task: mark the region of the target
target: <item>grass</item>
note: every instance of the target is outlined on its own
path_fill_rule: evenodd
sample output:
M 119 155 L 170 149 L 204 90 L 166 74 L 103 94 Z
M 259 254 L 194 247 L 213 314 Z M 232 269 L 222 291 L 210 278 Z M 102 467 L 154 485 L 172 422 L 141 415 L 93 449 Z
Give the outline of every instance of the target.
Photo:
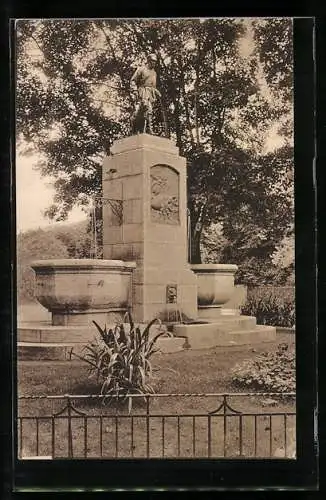
M 219 406 L 220 398 L 183 397 L 171 398 L 153 398 L 150 408 L 151 417 L 147 418 L 144 405 L 136 403 L 131 418 L 123 408 L 117 418 L 115 408 L 107 407 L 93 401 L 74 402 L 75 408 L 87 414 L 87 435 L 85 440 L 85 420 L 81 418 L 72 421 L 74 457 L 105 457 L 145 457 L 148 451 L 151 457 L 207 457 L 209 453 L 213 457 L 238 457 L 241 450 L 245 457 L 259 457 L 274 456 L 275 450 L 295 441 L 295 416 L 287 416 L 286 440 L 284 430 L 284 416 L 278 416 L 277 412 L 295 412 L 294 401 L 280 401 L 274 406 L 264 407 L 266 396 L 244 397 L 231 383 L 230 371 L 235 364 L 255 356 L 260 352 L 276 350 L 278 344 L 283 342 L 294 343 L 293 334 L 280 333 L 275 343 L 246 346 L 183 351 L 167 355 L 156 354 L 153 358 L 154 378 L 151 382 L 157 393 L 215 393 L 239 392 L 238 396 L 232 396 L 229 401 L 231 406 L 244 414 L 265 413 L 256 419 L 256 450 L 254 437 L 255 419 L 252 415 L 242 416 L 242 437 L 239 428 L 241 418 L 237 415 L 229 415 L 225 421 L 223 415 L 212 416 L 209 429 L 207 414 Z M 80 362 L 41 362 L 25 361 L 18 364 L 19 395 L 98 394 L 98 386 L 87 377 L 86 366 Z M 51 420 L 45 418 L 39 425 L 38 433 L 42 438 L 42 445 L 36 451 L 36 420 L 24 420 L 22 451 L 24 456 L 37 454 L 46 455 L 51 452 Z M 64 401 L 49 402 L 43 401 L 25 401 L 20 403 L 20 415 L 39 415 L 45 417 L 63 408 Z M 55 425 L 55 456 L 67 456 L 67 419 L 64 414 Z M 147 432 L 149 436 L 149 449 L 145 449 Z M 211 438 L 209 451 L 208 439 L 209 431 Z M 225 447 L 223 436 L 226 423 Z M 133 425 L 133 438 L 131 429 Z

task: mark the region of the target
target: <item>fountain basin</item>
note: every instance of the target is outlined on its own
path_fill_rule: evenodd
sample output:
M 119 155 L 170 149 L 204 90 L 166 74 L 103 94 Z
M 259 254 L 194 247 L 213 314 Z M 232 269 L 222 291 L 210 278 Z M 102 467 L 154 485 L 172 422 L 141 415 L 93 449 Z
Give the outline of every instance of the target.
M 99 321 L 111 321 L 120 320 L 131 304 L 132 273 L 137 264 L 133 262 L 126 262 L 119 260 L 85 259 L 56 259 L 54 260 L 40 260 L 30 264 L 36 275 L 36 287 L 35 296 L 42 305 L 52 313 L 52 325 L 88 325 L 92 320 Z
M 223 304 L 229 301 L 234 291 L 234 276 L 239 267 L 232 264 L 194 264 L 190 267 L 197 277 L 197 300 L 199 309 L 216 308 L 221 308 Z

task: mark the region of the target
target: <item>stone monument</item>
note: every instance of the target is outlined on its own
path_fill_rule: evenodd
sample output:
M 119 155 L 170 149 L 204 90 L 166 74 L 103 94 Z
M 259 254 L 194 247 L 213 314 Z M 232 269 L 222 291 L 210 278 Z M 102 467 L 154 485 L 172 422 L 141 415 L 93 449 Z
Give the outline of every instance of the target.
M 172 141 L 166 138 L 147 134 L 138 134 L 116 141 L 111 148 L 111 155 L 105 158 L 103 166 L 103 259 L 116 259 L 126 261 L 136 261 L 137 266 L 133 274 L 133 289 L 132 306 L 135 322 L 146 322 L 158 316 L 166 320 L 173 311 L 192 319 L 197 318 L 197 280 L 188 263 L 187 230 L 186 160 L 179 155 L 178 149 Z M 115 208 L 120 204 L 121 212 L 119 217 Z

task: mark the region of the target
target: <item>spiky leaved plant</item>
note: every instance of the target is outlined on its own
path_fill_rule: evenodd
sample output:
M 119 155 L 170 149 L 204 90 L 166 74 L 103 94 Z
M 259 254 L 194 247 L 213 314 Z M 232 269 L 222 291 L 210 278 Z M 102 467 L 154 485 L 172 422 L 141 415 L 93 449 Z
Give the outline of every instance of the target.
M 132 398 L 127 396 L 131 394 L 143 394 L 154 393 L 153 387 L 147 382 L 152 373 L 150 358 L 157 350 L 155 346 L 157 341 L 166 331 L 161 331 L 152 338 L 149 337 L 151 327 L 157 322 L 161 325 L 161 320 L 153 319 L 141 333 L 140 327 L 135 325 L 130 312 L 128 312 L 129 332 L 124 328 L 124 321 L 113 328 L 107 329 L 106 324 L 103 328 L 93 320 L 101 339 L 89 343 L 84 347 L 85 354 L 78 357 L 89 364 L 89 372 L 91 376 L 96 376 L 98 382 L 102 382 L 101 393 L 104 397 L 102 402 L 110 402 L 114 399 L 125 401 L 128 399 L 128 409 L 130 414 L 132 407 Z

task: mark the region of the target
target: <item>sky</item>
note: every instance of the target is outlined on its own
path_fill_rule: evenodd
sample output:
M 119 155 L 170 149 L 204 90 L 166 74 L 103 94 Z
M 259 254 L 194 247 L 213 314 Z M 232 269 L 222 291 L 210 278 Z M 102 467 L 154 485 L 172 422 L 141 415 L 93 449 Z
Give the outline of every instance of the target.
M 50 183 L 52 179 L 48 179 L 41 178 L 39 172 L 35 170 L 37 156 L 33 156 L 25 157 L 17 154 L 16 165 L 16 219 L 17 233 L 31 229 L 52 225 L 54 223 L 43 217 L 42 212 L 51 205 L 55 191 Z M 66 222 L 76 222 L 81 220 L 85 220 L 85 213 L 78 209 L 74 209 Z

